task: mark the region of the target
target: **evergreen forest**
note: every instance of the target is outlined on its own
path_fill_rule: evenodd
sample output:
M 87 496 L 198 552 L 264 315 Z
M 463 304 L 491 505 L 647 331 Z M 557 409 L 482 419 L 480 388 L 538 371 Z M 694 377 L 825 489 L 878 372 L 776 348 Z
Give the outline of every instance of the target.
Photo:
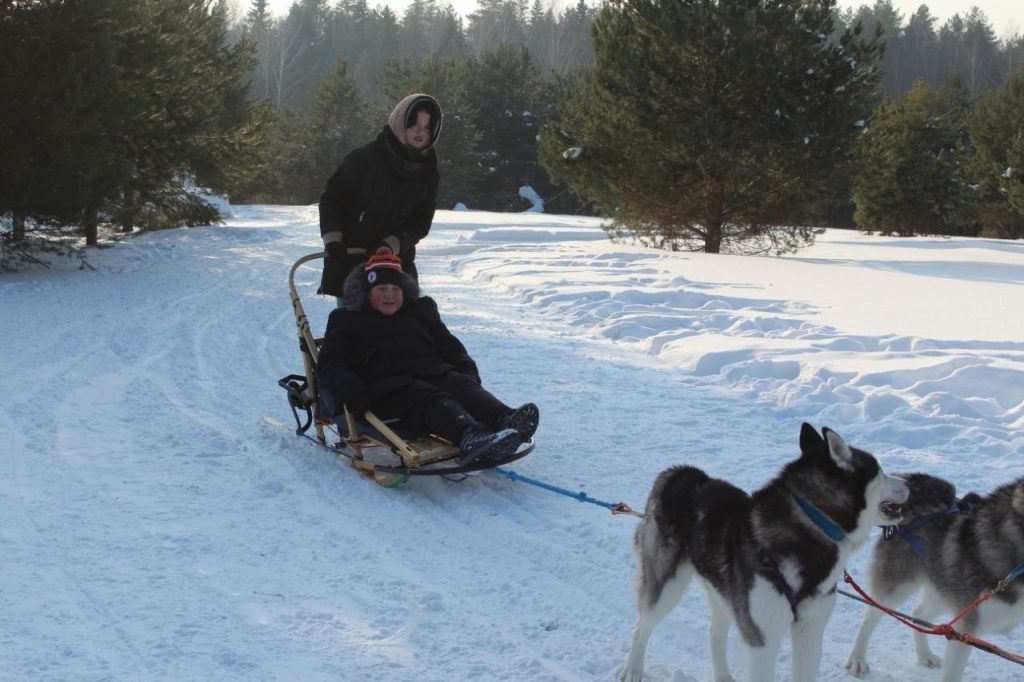
M 377 135 L 393 105 L 409 92 L 428 92 L 440 101 L 446 117 L 438 148 L 442 177 L 437 206 L 511 212 L 532 208 L 521 188 L 532 187 L 547 212 L 604 215 L 612 238 L 634 239 L 658 248 L 780 254 L 810 243 L 820 226 L 852 227 L 887 234 L 957 234 L 1019 239 L 1024 229 L 1024 36 L 997 31 L 976 7 L 940 22 L 925 5 L 906 17 L 885 0 L 847 11 L 830 0 L 585 0 L 556 9 L 550 0 L 480 0 L 466 17 L 441 0 L 414 0 L 400 12 L 362 0 L 296 0 L 284 16 L 274 16 L 264 0 L 0 0 L 0 39 L 8 55 L 0 82 L 0 269 L 34 258 L 33 252 L 97 244 L 99 235 L 215 222 L 214 194 L 236 203 L 314 204 L 343 155 Z

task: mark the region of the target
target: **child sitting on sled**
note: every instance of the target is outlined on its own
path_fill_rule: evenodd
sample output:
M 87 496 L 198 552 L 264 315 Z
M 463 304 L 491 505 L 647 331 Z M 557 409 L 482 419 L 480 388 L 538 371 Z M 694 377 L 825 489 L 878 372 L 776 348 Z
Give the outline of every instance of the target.
M 374 255 L 361 267 L 355 268 L 345 280 L 341 307 L 331 313 L 317 362 L 317 377 L 322 410 L 326 416 L 341 417 L 344 405 L 358 420 L 367 409 L 384 418 L 396 418 L 398 429 L 437 434 L 460 447 L 460 464 L 507 458 L 534 435 L 539 421 L 539 409 L 532 402 L 512 409 L 482 387 L 477 366 L 459 340 L 445 327 L 433 298 L 420 296 L 417 281 L 403 271 L 401 260 L 392 254 Z

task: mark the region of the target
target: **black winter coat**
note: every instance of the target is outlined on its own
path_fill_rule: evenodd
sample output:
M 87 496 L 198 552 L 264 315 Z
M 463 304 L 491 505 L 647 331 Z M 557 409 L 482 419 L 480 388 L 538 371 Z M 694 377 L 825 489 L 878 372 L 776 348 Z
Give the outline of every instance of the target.
M 375 249 L 386 237 L 397 237 L 400 243 L 399 255 L 403 261 L 403 270 L 415 277 L 415 245 L 429 233 L 435 211 L 439 176 L 436 152 L 432 148 L 423 154 L 414 154 L 397 141 L 389 126 L 385 126 L 375 140 L 350 152 L 328 181 L 319 203 L 321 237 L 336 232 L 347 254 L 340 263 L 328 256 L 325 261 L 320 293 L 341 297 L 344 280 L 349 271 L 368 257 L 366 250 Z
M 336 309 L 330 315 L 325 336 L 317 361 L 317 376 L 322 403 L 326 416 L 337 416 L 345 405 L 358 414 L 372 407 L 374 399 L 402 388 L 417 380 L 440 376 L 454 370 L 469 375 L 479 383 L 478 368 L 460 341 L 450 332 L 441 319 L 435 301 L 427 296 L 407 302 L 396 314 L 385 316 L 372 309 Z

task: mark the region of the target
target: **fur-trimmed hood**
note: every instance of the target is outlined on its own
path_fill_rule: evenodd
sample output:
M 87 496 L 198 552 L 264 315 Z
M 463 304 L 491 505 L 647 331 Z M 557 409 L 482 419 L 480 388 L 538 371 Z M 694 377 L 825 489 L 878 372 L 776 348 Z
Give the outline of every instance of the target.
M 362 310 L 368 306 L 368 298 L 369 288 L 366 281 L 362 264 L 351 270 L 344 282 L 342 296 L 342 307 L 349 310 Z M 420 297 L 420 290 L 417 282 L 410 274 L 402 272 L 401 285 L 403 292 L 403 308 Z

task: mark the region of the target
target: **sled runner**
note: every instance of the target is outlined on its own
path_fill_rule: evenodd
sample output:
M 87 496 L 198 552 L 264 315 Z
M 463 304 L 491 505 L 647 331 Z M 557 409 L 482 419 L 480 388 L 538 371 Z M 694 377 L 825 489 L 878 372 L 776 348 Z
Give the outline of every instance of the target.
M 401 484 L 408 476 L 457 474 L 496 467 L 526 456 L 534 449 L 533 439 L 522 444 L 516 452 L 506 458 L 479 460 L 467 465 L 458 462 L 459 447 L 438 436 L 397 431 L 369 410 L 359 420 L 346 408 L 345 417 L 336 424 L 321 415 L 316 380 L 316 364 L 322 338 L 317 338 L 312 332 L 295 284 L 296 271 L 304 264 L 324 257 L 324 253 L 313 253 L 300 258 L 292 267 L 289 274 L 289 293 L 295 317 L 305 374 L 291 374 L 279 380 L 277 384 L 286 390 L 296 424 L 296 435 L 304 435 L 312 426 L 320 444 L 334 451 L 338 456 L 347 458 L 356 469 L 385 485 Z M 335 443 L 328 443 L 328 433 L 336 427 L 340 440 Z

